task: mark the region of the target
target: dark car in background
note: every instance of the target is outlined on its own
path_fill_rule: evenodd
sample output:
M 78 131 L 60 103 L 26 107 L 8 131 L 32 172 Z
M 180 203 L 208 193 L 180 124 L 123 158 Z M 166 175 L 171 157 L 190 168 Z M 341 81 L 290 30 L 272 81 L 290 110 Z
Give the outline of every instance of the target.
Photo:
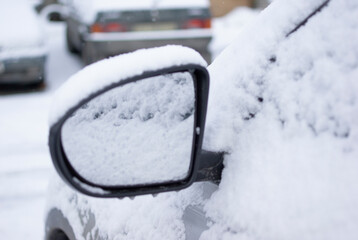
M 175 1 L 171 0 L 167 1 L 125 1 L 93 0 L 89 1 L 77 0 L 68 0 L 63 2 L 68 8 L 66 35 L 68 48 L 71 52 L 80 54 L 86 64 L 88 64 L 107 57 L 136 50 L 136 49 L 154 47 L 172 44 L 184 45 L 192 48 L 196 50 L 209 62 L 211 62 L 211 55 L 208 49 L 208 45 L 212 37 L 211 28 L 211 16 L 209 8 L 209 1 L 205 0 L 187 1 Z
M 19 0 L 15 1 L 0 1 L 0 29 L 1 33 L 0 37 L 0 88 L 3 88 L 1 86 L 28 85 L 42 85 L 45 79 L 45 65 L 47 53 L 45 45 L 45 41 L 39 20 L 33 8 L 24 1 Z

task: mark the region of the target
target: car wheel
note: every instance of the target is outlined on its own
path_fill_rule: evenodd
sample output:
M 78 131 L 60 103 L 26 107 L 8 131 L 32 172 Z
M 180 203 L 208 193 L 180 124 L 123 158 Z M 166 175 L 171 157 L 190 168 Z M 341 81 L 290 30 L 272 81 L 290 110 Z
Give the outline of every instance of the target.
M 55 232 L 54 230 L 49 238 L 49 240 L 70 240 L 65 233 L 60 230 L 55 230 Z
M 46 225 L 45 240 L 76 240 L 75 235 L 73 230 L 68 220 L 67 219 L 59 209 L 54 208 L 48 213 L 45 225 Z

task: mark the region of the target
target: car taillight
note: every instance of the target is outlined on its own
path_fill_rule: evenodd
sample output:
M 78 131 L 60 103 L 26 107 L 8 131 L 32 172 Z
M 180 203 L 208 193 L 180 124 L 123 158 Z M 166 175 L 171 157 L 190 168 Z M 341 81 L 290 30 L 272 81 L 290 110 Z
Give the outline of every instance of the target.
M 91 33 L 98 33 L 115 32 L 124 32 L 127 30 L 126 27 L 121 24 L 117 23 L 105 23 L 107 24 L 94 23 L 90 28 Z
M 183 25 L 184 30 L 185 29 L 189 29 L 202 28 L 211 28 L 211 19 L 192 19 L 188 21 Z
M 90 31 L 91 33 L 95 33 L 104 32 L 102 25 L 100 24 L 94 23 L 96 24 L 94 24 L 90 27 Z

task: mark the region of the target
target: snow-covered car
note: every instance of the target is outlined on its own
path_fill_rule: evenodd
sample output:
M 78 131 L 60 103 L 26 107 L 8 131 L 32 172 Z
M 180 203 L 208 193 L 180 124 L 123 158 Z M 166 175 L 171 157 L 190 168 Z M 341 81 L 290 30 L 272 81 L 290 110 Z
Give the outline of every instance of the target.
M 42 31 L 41 24 L 34 10 L 27 1 L 17 0 L 15 1 L 0 1 L 0 79 L 0 84 L 3 85 L 15 84 L 28 85 L 38 85 L 43 83 L 45 79 L 45 66 L 47 53 L 45 45 L 45 39 Z
M 206 69 L 204 59 L 195 51 L 185 47 L 173 46 L 142 50 L 101 61 L 87 67 L 69 79 L 56 93 L 50 116 L 49 146 L 54 165 L 61 178 L 55 176 L 49 188 L 45 239 L 171 239 L 358 239 L 358 184 L 358 38 L 358 2 L 354 0 L 332 0 L 298 1 L 276 0 L 242 31 L 236 40 Z
M 211 29 L 211 18 L 208 0 L 168 0 L 164 1 L 148 0 L 135 1 L 119 0 L 115 1 L 109 0 L 71 0 L 65 2 L 69 9 L 69 14 L 66 21 L 67 28 L 66 32 L 67 44 L 69 50 L 74 53 L 80 53 L 85 63 L 91 63 L 104 58 L 122 53 L 130 52 L 140 48 L 156 47 L 171 44 L 177 44 L 187 46 L 195 49 L 200 52 L 207 61 L 211 61 L 211 57 L 208 46 L 212 36 Z

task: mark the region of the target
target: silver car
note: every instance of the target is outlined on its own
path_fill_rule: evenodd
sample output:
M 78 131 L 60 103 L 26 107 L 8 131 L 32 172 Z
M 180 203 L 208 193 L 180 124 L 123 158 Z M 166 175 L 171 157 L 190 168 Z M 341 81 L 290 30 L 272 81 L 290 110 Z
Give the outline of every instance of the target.
M 208 0 L 192 1 L 121 1 L 111 1 L 93 0 L 89 1 L 71 0 L 65 2 L 69 11 L 66 22 L 67 27 L 66 32 L 67 45 L 69 50 L 74 53 L 80 53 L 83 59 L 86 64 L 91 63 L 104 58 L 122 53 L 130 52 L 140 48 L 146 48 L 174 44 L 187 46 L 196 50 L 209 62 L 211 62 L 211 55 L 208 49 L 208 45 L 212 37 L 211 28 L 211 17 Z

